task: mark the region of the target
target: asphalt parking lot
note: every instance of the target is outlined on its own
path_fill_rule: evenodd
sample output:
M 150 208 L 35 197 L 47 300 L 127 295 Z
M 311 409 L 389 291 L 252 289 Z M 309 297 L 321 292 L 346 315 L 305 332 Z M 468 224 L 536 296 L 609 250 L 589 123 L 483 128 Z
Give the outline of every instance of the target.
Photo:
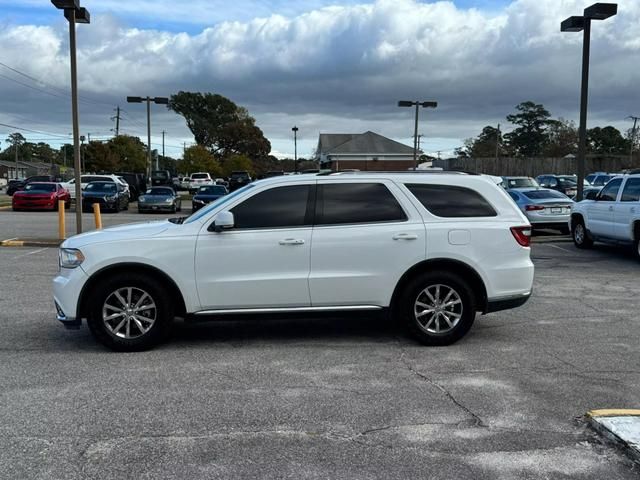
M 95 343 L 86 328 L 69 332 L 56 323 L 49 282 L 57 270 L 57 251 L 50 248 L 0 248 L 0 477 L 9 479 L 238 478 L 323 478 L 536 479 L 540 478 L 637 479 L 639 468 L 587 428 L 581 416 L 593 408 L 637 408 L 640 390 L 640 299 L 636 296 L 639 264 L 627 250 L 609 247 L 579 252 L 570 242 L 534 244 L 532 255 L 537 268 L 533 298 L 520 309 L 479 317 L 468 336 L 452 347 L 422 348 L 382 317 L 366 317 L 176 324 L 171 341 L 153 351 L 133 354 L 112 353 Z M 1 237 L 48 236 L 43 232 L 57 228 L 54 214 L 0 212 Z M 120 213 L 103 217 L 105 225 L 163 216 Z

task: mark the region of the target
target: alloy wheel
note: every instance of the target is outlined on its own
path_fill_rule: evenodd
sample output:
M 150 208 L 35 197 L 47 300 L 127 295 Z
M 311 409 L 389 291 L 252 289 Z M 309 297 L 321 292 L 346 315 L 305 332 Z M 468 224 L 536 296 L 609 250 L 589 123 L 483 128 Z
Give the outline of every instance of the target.
M 420 292 L 415 301 L 414 306 L 414 315 L 419 327 L 426 332 L 432 334 L 444 334 L 454 329 L 462 317 L 463 311 L 463 305 L 462 300 L 458 292 L 450 286 L 441 284 L 436 284 L 429 286 Z
M 142 289 L 134 287 L 123 287 L 116 290 L 107 297 L 103 305 L 102 312 L 102 319 L 105 326 L 110 333 L 118 337 L 126 339 L 132 339 L 140 337 L 146 334 L 153 326 L 156 320 L 157 314 L 157 307 L 152 297 Z
M 584 227 L 582 223 L 578 223 L 574 228 L 574 238 L 576 242 L 576 243 L 581 244 L 584 242 L 585 235 L 585 231 Z

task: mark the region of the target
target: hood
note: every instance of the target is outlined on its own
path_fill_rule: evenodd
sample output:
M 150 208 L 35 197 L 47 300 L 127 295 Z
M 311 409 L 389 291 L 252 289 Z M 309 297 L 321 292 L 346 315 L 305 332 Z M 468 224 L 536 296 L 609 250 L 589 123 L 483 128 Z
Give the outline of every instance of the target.
M 145 222 L 122 225 L 106 228 L 102 230 L 96 230 L 73 236 L 66 240 L 61 246 L 65 248 L 80 248 L 84 245 L 111 241 L 147 238 L 160 234 L 170 228 L 175 228 L 178 226 L 166 220 L 158 221 Z
M 225 195 L 213 194 L 209 195 L 205 194 L 198 194 L 193 197 L 193 200 L 212 201 L 224 196 Z
M 82 195 L 84 199 L 84 197 L 89 198 L 103 198 L 115 196 L 117 195 L 116 192 L 84 192 L 83 190 Z

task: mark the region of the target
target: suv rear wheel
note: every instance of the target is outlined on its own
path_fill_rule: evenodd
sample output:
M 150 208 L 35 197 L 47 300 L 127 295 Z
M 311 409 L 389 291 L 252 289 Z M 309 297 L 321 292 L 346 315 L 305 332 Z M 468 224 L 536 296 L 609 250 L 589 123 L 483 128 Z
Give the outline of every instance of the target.
M 88 317 L 88 326 L 96 339 L 109 348 L 119 351 L 138 351 L 150 348 L 161 342 L 167 336 L 173 317 L 173 307 L 168 294 L 161 284 L 146 275 L 140 274 L 118 274 L 99 283 L 90 301 L 91 306 Z
M 593 244 L 593 242 L 589 236 L 583 221 L 582 219 L 577 219 L 573 221 L 572 235 L 575 246 L 578 248 L 584 249 L 591 248 Z
M 464 336 L 470 329 L 475 319 L 476 314 L 475 295 L 467 282 L 455 274 L 443 271 L 436 271 L 419 275 L 410 281 L 400 298 L 397 310 L 411 333 L 417 340 L 426 345 L 442 346 L 452 344 Z

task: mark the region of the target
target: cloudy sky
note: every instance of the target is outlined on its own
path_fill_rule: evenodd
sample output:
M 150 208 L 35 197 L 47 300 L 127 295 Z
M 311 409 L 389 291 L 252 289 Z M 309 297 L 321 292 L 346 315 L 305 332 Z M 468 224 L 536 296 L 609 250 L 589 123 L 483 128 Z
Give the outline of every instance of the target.
M 438 100 L 437 110 L 422 110 L 420 131 L 425 151 L 450 153 L 465 138 L 477 135 L 484 125 L 501 123 L 505 131 L 510 129 L 504 118 L 520 101 L 531 100 L 544 104 L 555 116 L 577 121 L 582 34 L 559 33 L 559 22 L 567 16 L 579 14 L 592 2 L 576 0 L 469 0 L 440 1 L 396 0 L 271 0 L 189 0 L 81 0 L 91 13 L 91 24 L 78 26 L 81 131 L 99 140 L 110 137 L 116 104 L 124 108 L 120 132 L 146 137 L 144 105 L 125 103 L 126 95 L 167 96 L 180 90 L 217 92 L 248 108 L 271 142 L 276 156 L 293 155 L 292 125 L 299 126 L 299 155 L 310 155 L 320 132 L 350 133 L 371 130 L 410 144 L 413 127 L 412 111 L 396 107 L 398 99 Z M 20 127 L 28 138 L 58 144 L 67 140 L 71 131 L 67 24 L 48 0 L 0 0 L 0 123 Z M 640 113 L 640 0 L 620 0 L 618 16 L 593 25 L 589 125 L 612 124 L 622 129 L 631 126 L 626 116 Z M 167 155 L 180 156 L 183 143 L 194 141 L 181 118 L 157 104 L 153 109 L 153 146 L 158 149 L 165 129 Z M 0 125 L 0 149 L 12 128 Z

